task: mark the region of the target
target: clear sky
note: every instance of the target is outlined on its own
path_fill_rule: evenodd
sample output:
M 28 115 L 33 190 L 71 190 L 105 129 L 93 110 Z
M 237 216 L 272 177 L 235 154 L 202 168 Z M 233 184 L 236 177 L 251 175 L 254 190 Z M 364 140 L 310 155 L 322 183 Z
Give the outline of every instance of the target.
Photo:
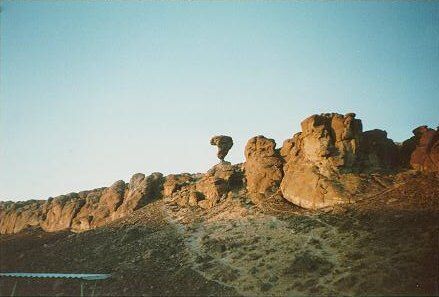
M 224 134 L 234 137 L 235 144 L 226 160 L 241 162 L 246 141 L 253 136 L 261 134 L 275 139 L 278 144 L 300 130 L 300 121 L 312 114 L 326 112 L 355 112 L 363 121 L 364 129 L 384 128 L 391 139 L 401 141 L 411 136 L 412 129 L 425 123 L 435 128 L 439 123 L 439 2 L 324 2 L 268 2 L 212 2 L 22 1 L 1 1 L 0 135 L 1 139 L 0 172 L 0 200 L 44 199 L 51 196 L 108 185 L 119 179 L 127 180 L 135 172 L 152 173 L 204 172 L 217 162 L 215 147 L 209 145 L 210 136 Z

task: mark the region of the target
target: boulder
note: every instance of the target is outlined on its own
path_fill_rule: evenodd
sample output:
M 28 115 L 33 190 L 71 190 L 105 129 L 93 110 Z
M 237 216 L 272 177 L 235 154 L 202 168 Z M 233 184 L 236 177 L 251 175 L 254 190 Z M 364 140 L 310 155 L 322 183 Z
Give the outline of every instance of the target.
M 28 200 L 30 201 L 18 202 L 0 202 L 0 234 L 6 234 L 17 233 L 27 228 L 34 227 L 39 227 L 41 223 L 44 219 L 45 214 L 42 207 L 45 201 L 37 200 Z
M 191 174 L 186 173 L 182 173 L 184 174 L 171 174 L 166 177 L 163 186 L 163 194 L 165 197 L 170 196 L 174 193 L 181 189 L 183 186 L 188 184 L 194 181 L 194 179 Z
M 164 179 L 162 174 L 157 172 L 147 176 L 141 173 L 134 174 L 130 180 L 130 182 L 125 193 L 123 201 L 119 208 L 116 211 L 115 217 L 122 217 L 144 206 L 155 199 L 160 197 L 163 187 Z
M 421 126 L 413 130 L 413 137 L 403 142 L 401 150 L 402 159 L 405 164 L 408 165 L 414 169 L 425 172 L 439 172 L 439 126 L 437 130 L 429 128 L 426 126 Z
M 400 165 L 399 150 L 398 146 L 392 140 L 387 138 L 387 132 L 379 129 L 372 130 L 363 132 L 360 145 L 360 154 L 362 159 L 361 167 L 365 169 L 386 169 L 395 168 Z
M 314 163 L 323 162 L 323 166 L 332 168 L 343 167 L 349 168 L 354 164 L 357 158 L 357 154 L 362 131 L 362 124 L 360 120 L 355 119 L 355 113 L 349 113 L 344 116 L 336 113 L 328 113 L 330 114 L 313 115 L 302 121 L 301 125 L 302 129 L 301 138 L 301 153 L 304 159 Z
M 361 121 L 355 118 L 355 114 L 351 113 L 344 115 L 334 113 L 314 115 L 301 122 L 302 132 L 295 134 L 293 138 L 285 141 L 280 153 L 285 163 L 283 167 L 284 175 L 280 186 L 283 197 L 290 202 L 305 208 L 316 209 L 350 201 L 352 192 L 356 190 L 352 188 L 352 183 L 345 184 L 346 178 L 342 175 L 353 171 L 360 157 L 359 149 L 362 132 L 362 126 Z
M 201 192 L 195 191 L 191 191 L 189 195 L 188 202 L 189 206 L 194 207 L 198 206 L 198 203 L 205 198 L 203 194 Z
M 191 182 L 185 184 L 172 194 L 171 201 L 181 207 L 185 207 L 189 206 L 193 207 L 197 205 L 205 209 L 211 208 L 218 204 L 230 191 L 240 189 L 243 185 L 243 174 L 241 164 L 233 165 L 224 161 L 214 166 L 205 174 L 196 177 L 192 176 Z
M 85 200 L 79 197 L 78 193 L 71 193 L 66 195 L 62 195 L 49 200 L 43 206 L 43 211 L 45 214 L 45 218 L 40 224 L 42 229 L 46 231 L 51 232 L 63 230 L 71 228 L 72 220 L 74 219 L 81 208 L 85 204 Z
M 218 147 L 217 157 L 222 161 L 224 161 L 225 156 L 226 156 L 233 145 L 233 139 L 229 136 L 219 135 L 221 136 L 215 136 L 211 138 L 210 143 L 212 145 L 214 145 Z
M 244 166 L 247 190 L 251 199 L 255 202 L 276 192 L 279 186 L 283 176 L 283 172 L 282 168 L 283 164 L 283 160 L 279 152 L 275 149 L 276 145 L 275 141 L 262 136 L 256 136 L 249 140 L 245 148 L 245 156 L 246 160 Z

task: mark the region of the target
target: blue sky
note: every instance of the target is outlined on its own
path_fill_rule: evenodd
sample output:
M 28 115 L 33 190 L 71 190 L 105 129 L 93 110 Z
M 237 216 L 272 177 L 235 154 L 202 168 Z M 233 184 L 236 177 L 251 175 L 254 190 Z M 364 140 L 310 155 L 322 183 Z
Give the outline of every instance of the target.
M 210 137 L 217 134 L 231 135 L 236 143 L 226 159 L 241 163 L 246 140 L 261 134 L 275 139 L 278 144 L 300 130 L 300 121 L 312 114 L 326 112 L 356 112 L 365 129 L 382 128 L 397 142 L 411 136 L 412 129 L 425 123 L 435 128 L 439 123 L 439 2 L 268 2 L 209 2 L 27 1 L 1 1 L 0 79 L 0 133 L 1 141 L 0 164 L 0 200 L 42 199 L 60 194 L 109 185 L 117 179 L 127 180 L 136 172 L 152 173 L 204 172 L 216 163 L 216 148 L 209 145 Z

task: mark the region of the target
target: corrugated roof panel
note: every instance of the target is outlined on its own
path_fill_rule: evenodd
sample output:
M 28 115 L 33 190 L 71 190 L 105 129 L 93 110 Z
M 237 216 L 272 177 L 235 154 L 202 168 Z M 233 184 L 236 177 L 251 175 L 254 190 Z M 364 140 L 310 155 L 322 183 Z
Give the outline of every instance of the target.
M 101 280 L 109 278 L 112 275 L 108 274 L 73 274 L 51 273 L 0 273 L 0 277 L 11 277 L 32 278 L 70 278 L 88 280 Z

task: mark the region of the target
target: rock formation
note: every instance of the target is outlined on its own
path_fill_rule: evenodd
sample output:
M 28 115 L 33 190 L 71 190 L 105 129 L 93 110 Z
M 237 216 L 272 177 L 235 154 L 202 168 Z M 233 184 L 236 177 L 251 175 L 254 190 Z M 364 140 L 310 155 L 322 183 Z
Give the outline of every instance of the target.
M 187 173 L 183 173 L 185 174 L 172 174 L 167 176 L 163 186 L 164 190 L 163 191 L 163 195 L 165 196 L 169 196 L 181 189 L 183 186 L 189 184 L 194 181 L 193 176 Z
M 439 172 L 439 126 L 437 130 L 429 128 L 426 126 L 421 126 L 413 130 L 413 137 L 403 142 L 401 150 L 401 153 L 404 164 L 409 165 L 414 169 L 426 172 Z
M 387 138 L 387 132 L 379 129 L 374 130 L 366 131 L 362 133 L 361 145 L 360 150 L 360 154 L 362 159 L 362 163 L 360 164 L 363 169 L 369 169 L 373 170 L 380 169 L 386 169 L 398 167 L 400 164 L 400 155 L 398 146 L 390 139 Z
M 359 157 L 359 148 L 362 130 L 361 120 L 355 119 L 355 114 L 350 113 L 344 116 L 339 114 L 328 114 L 314 115 L 301 122 L 302 132 L 295 135 L 292 139 L 285 142 L 281 152 L 286 162 L 283 168 L 284 174 L 281 184 L 282 196 L 289 201 L 302 207 L 315 209 L 349 201 L 353 190 L 352 185 L 356 183 L 346 181 L 343 173 L 351 172 Z
M 168 191 L 169 197 L 173 202 L 181 207 L 191 206 L 192 207 L 200 207 L 205 209 L 209 209 L 216 205 L 222 200 L 226 198 L 228 193 L 234 189 L 238 189 L 242 187 L 243 183 L 243 174 L 240 164 L 232 165 L 228 162 L 222 162 L 216 165 L 205 174 L 200 175 L 196 177 L 192 175 L 191 179 L 180 185 L 176 191 L 172 192 Z M 172 176 L 170 180 L 174 180 L 176 176 Z M 165 183 L 165 190 L 168 183 L 167 180 Z
M 151 201 L 160 197 L 163 183 L 163 176 L 159 173 L 154 173 L 148 176 L 141 174 L 135 174 L 131 179 L 129 185 L 122 181 L 118 181 L 108 188 L 103 188 L 60 196 L 54 198 L 50 198 L 46 201 L 37 201 L 33 200 L 25 202 L 16 202 L 18 203 L 4 202 L 0 203 L 0 234 L 15 233 L 29 227 L 39 227 L 46 231 L 50 232 L 68 229 L 75 231 L 83 231 L 98 227 L 117 219 L 123 217 Z
M 44 218 L 43 210 L 43 206 L 46 202 L 44 201 L 30 200 L 28 201 L 12 203 L 14 202 L 0 202 L 0 234 L 16 233 L 26 228 L 38 226 Z
M 242 172 L 240 166 L 233 166 L 227 162 L 223 162 L 215 166 L 206 173 L 202 178 L 196 185 L 196 190 L 201 193 L 206 198 L 201 201 L 197 202 L 199 206 L 206 209 L 210 208 L 216 205 L 221 199 L 225 199 L 229 191 L 242 185 Z
M 282 147 L 277 150 L 275 140 L 260 136 L 252 137 L 247 143 L 245 149 L 245 163 L 233 165 L 223 160 L 234 143 L 230 136 L 216 136 L 211 139 L 211 144 L 219 147 L 217 155 L 221 162 L 213 167 L 206 174 L 172 174 L 165 177 L 158 172 L 147 176 L 141 173 L 134 174 L 129 183 L 119 180 L 109 187 L 69 194 L 43 200 L 32 200 L 24 202 L 0 202 L 0 234 L 15 233 L 30 227 L 41 228 L 46 231 L 56 231 L 68 229 L 78 232 L 95 228 L 126 216 L 156 199 L 163 197 L 171 204 L 186 207 L 209 209 L 217 205 L 226 198 L 237 194 L 249 197 L 256 204 L 275 195 L 303 208 L 314 209 L 355 201 L 361 188 L 371 190 L 367 181 L 373 179 L 371 173 L 401 170 L 409 166 L 417 170 L 428 172 L 439 172 L 439 131 L 422 126 L 413 130 L 414 136 L 399 146 L 389 139 L 385 131 L 377 129 L 363 132 L 361 122 L 352 112 L 345 115 L 331 113 L 309 116 L 301 124 L 301 132 L 294 134 L 292 138 L 285 140 Z
M 245 155 L 246 161 L 244 165 L 248 193 L 252 200 L 257 203 L 262 198 L 271 194 L 275 193 L 281 182 L 283 175 L 282 167 L 283 165 L 283 161 L 279 153 L 275 148 L 276 144 L 273 139 L 269 139 L 263 136 L 257 136 L 250 139 L 247 143 L 245 149 Z
M 280 185 L 280 194 L 289 201 L 301 207 L 315 209 L 351 201 L 362 181 L 357 173 L 388 169 L 398 166 L 399 157 L 398 148 L 392 140 L 388 139 L 386 131 L 376 130 L 362 132 L 362 123 L 352 112 L 345 115 L 332 113 L 310 116 L 301 123 L 302 131 L 296 134 L 290 139 L 286 139 L 278 152 L 275 148 L 275 141 L 261 136 L 255 137 L 249 140 L 245 152 L 246 159 L 245 170 L 247 181 L 247 187 L 250 197 L 257 200 L 266 198 L 277 191 Z
M 231 137 L 222 135 L 218 136 L 215 136 L 211 138 L 210 143 L 212 145 L 214 145 L 218 147 L 217 157 L 222 161 L 224 161 L 225 156 L 226 156 L 233 145 L 233 141 Z

